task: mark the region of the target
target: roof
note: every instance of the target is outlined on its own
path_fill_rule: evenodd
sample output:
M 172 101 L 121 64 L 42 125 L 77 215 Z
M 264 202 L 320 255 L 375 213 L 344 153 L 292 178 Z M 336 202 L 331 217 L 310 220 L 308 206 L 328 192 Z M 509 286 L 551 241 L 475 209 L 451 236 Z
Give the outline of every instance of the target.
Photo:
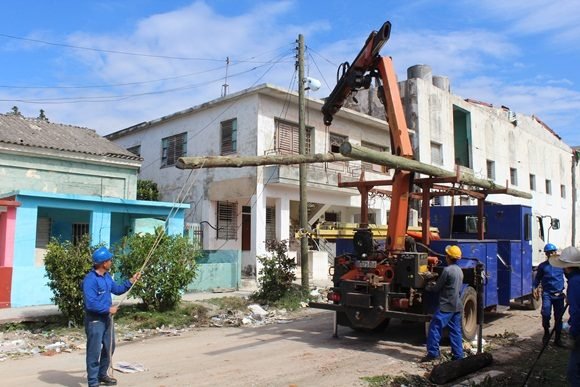
M 141 160 L 141 158 L 97 134 L 95 130 L 76 126 L 48 122 L 48 120 L 27 118 L 17 114 L 0 114 L 0 143 L 23 146 L 50 149 L 54 150 L 133 160 Z

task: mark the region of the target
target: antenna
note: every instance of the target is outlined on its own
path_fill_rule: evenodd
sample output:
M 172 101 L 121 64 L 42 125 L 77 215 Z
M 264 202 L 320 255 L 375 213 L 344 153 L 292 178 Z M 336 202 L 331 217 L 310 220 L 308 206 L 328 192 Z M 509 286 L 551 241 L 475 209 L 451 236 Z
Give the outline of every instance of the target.
M 230 56 L 226 57 L 226 70 L 224 83 L 222 86 L 222 90 L 221 97 L 225 97 L 227 95 L 229 86 L 227 82 L 228 76 L 228 72 L 230 61 L 229 57 Z

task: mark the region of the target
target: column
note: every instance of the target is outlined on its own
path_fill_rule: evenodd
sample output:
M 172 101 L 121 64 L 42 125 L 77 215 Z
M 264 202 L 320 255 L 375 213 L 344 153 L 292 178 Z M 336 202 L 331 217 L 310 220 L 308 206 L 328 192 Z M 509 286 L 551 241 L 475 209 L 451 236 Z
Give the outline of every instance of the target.
M 99 209 L 95 209 L 91 214 L 90 223 L 90 231 L 91 243 L 92 245 L 103 244 L 110 248 L 111 222 L 111 212 L 106 210 Z

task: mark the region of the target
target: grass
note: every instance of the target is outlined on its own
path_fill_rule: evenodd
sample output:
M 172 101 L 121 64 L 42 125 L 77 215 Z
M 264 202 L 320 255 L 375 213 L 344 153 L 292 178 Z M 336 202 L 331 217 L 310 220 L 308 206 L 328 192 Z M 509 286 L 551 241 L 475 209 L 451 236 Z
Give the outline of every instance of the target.
M 247 299 L 241 297 L 230 296 L 226 297 L 213 298 L 206 301 L 207 302 L 218 307 L 218 308 L 231 311 L 244 311 L 247 309 L 248 303 Z
M 425 378 L 418 375 L 404 374 L 402 375 L 393 376 L 389 375 L 383 375 L 367 377 L 361 377 L 362 380 L 368 383 L 368 387 L 394 387 L 405 386 L 424 387 L 435 386 Z
M 205 324 L 208 319 L 207 313 L 208 309 L 202 305 L 194 303 L 187 303 L 183 302 L 174 310 L 160 312 L 143 310 L 140 305 L 131 305 L 120 308 L 118 313 L 115 318 L 116 323 L 122 324 L 134 329 L 153 329 L 165 326 L 169 326 L 175 328 L 181 328 L 188 327 L 192 325 L 198 325 Z
M 16 322 L 10 323 L 0 324 L 0 332 L 12 332 L 22 330 L 30 331 L 32 333 L 41 333 L 47 331 L 57 331 L 62 330 L 68 328 L 68 322 L 65 318 L 61 316 L 56 315 L 54 316 L 48 316 L 41 319 L 35 319 L 30 321 Z

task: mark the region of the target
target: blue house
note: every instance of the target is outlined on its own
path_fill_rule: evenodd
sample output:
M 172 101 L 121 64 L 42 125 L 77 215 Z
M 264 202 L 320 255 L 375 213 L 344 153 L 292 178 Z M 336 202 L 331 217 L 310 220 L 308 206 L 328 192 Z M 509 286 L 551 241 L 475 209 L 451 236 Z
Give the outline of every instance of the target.
M 136 232 L 149 231 L 157 225 L 166 225 L 166 231 L 171 234 L 182 234 L 184 230 L 184 210 L 190 206 L 163 202 L 136 200 L 137 176 L 142 159 L 96 134 L 93 130 L 74 126 L 51 123 L 45 120 L 25 118 L 17 114 L 5 115 L 0 114 L 0 307 L 13 307 L 49 304 L 52 294 L 48 286 L 43 262 L 48 242 L 53 237 L 75 243 L 85 234 L 90 234 L 92 244 L 104 243 L 109 246 L 114 244 L 124 236 Z

